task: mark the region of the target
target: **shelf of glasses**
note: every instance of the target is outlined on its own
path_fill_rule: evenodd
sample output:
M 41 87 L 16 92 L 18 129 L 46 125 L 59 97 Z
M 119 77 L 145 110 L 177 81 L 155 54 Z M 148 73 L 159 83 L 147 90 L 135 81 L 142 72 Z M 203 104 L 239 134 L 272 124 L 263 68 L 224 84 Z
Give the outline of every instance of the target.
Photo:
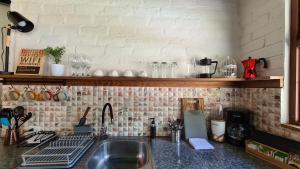
M 0 75 L 1 83 L 7 85 L 11 84 L 14 85 L 52 85 L 75 86 L 122 86 L 145 87 L 192 87 L 215 88 L 279 88 L 283 88 L 283 76 L 272 76 L 263 78 L 259 78 L 252 80 L 246 80 L 242 78 L 151 78 L 129 77 L 83 77 L 61 76 L 46 76 L 24 75 Z

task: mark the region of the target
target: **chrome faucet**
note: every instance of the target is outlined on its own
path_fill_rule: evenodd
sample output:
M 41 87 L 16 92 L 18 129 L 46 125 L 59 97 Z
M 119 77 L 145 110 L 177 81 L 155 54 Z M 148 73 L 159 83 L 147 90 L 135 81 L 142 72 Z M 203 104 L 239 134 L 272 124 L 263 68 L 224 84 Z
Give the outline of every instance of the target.
M 102 124 L 100 130 L 100 138 L 103 138 L 104 139 L 108 137 L 107 132 L 107 127 L 103 125 L 105 125 L 105 113 L 107 106 L 109 109 L 109 111 L 111 120 L 111 124 L 113 124 L 113 114 L 112 105 L 110 103 L 106 103 L 103 108 L 102 111 Z

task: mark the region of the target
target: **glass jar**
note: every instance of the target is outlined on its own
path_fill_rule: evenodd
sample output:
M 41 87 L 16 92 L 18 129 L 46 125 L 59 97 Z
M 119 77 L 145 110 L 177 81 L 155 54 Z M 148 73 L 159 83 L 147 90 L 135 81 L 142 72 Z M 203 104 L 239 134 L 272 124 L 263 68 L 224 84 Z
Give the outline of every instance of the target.
M 152 68 L 152 78 L 158 78 L 159 76 L 159 69 L 160 65 L 159 62 L 152 62 L 151 66 Z
M 178 66 L 177 62 L 172 62 L 171 64 L 170 62 L 169 69 L 169 77 L 172 78 L 176 78 L 177 74 L 177 64 Z
M 168 63 L 166 62 L 161 62 L 160 68 L 161 70 L 160 74 L 161 72 L 160 77 L 163 78 L 167 78 Z

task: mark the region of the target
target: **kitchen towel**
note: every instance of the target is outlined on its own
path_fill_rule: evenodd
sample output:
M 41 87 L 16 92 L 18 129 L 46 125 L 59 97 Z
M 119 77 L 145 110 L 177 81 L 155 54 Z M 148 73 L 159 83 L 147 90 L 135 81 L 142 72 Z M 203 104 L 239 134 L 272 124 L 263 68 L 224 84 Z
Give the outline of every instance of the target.
M 200 138 L 191 138 L 190 137 L 189 142 L 192 146 L 194 149 L 199 150 L 203 150 L 214 149 L 214 148 L 206 139 Z

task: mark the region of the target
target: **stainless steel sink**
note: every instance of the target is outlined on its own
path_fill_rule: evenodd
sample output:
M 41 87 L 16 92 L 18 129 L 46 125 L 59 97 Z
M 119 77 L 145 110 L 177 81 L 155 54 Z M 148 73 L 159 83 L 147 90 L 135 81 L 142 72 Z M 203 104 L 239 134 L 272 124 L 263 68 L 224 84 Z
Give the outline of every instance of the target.
M 149 169 L 153 168 L 152 162 L 152 158 L 151 149 L 149 145 L 146 141 L 132 140 L 107 140 L 102 143 L 96 150 L 92 155 L 87 162 L 87 168 L 90 169 Z

